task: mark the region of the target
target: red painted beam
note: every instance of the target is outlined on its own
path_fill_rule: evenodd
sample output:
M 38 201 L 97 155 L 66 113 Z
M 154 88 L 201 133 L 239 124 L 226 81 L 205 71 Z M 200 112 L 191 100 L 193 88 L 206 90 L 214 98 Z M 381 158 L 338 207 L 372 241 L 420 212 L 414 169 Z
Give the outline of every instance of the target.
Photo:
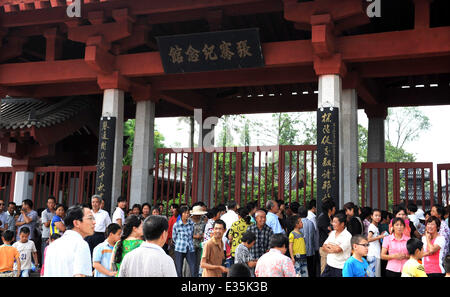
M 336 44 L 337 52 L 342 53 L 342 59 L 347 62 L 363 62 L 387 60 L 400 59 L 407 59 L 445 55 L 450 55 L 450 27 L 438 27 L 424 30 L 411 30 L 351 36 L 341 37 L 336 39 Z
M 84 60 L 51 61 L 24 63 L 13 63 L 0 65 L 0 85 L 11 86 L 41 84 L 62 83 L 96 81 L 97 77 L 96 73 L 88 66 Z
M 314 71 L 312 66 L 277 68 L 260 68 L 210 72 L 194 73 L 187 75 L 180 74 L 163 76 L 151 78 L 151 83 L 158 87 L 159 89 L 164 90 L 198 89 L 209 88 L 232 87 L 241 86 L 258 86 L 278 84 L 284 84 L 308 82 L 315 82 L 317 79 Z
M 414 21 L 415 28 L 428 28 L 430 24 L 430 4 L 433 0 L 414 0 L 415 14 L 414 12 L 415 19 L 415 23 Z
M 31 86 L 27 86 L 13 87 L 9 88 L 2 93 L 14 97 L 21 97 L 40 98 L 53 97 L 68 96 L 87 95 L 102 94 L 103 92 L 99 87 L 96 81 L 92 82 L 81 82 L 71 83 L 51 84 L 47 84 Z

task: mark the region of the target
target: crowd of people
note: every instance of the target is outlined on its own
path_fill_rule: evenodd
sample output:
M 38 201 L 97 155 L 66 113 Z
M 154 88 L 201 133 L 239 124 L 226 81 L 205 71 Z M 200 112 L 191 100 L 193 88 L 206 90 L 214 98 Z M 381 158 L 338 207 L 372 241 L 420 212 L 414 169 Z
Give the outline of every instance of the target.
M 33 272 L 45 277 L 65 277 L 82 276 L 105 277 L 224 277 L 407 277 L 439 277 L 450 276 L 450 270 L 448 208 L 435 204 L 425 212 L 412 203 L 393 206 L 392 212 L 366 207 L 361 208 L 349 201 L 339 211 L 332 200 L 324 200 L 319 214 L 314 199 L 303 206 L 296 202 L 286 203 L 282 200 L 268 200 L 262 208 L 256 201 L 240 205 L 234 200 L 209 208 L 202 202 L 196 202 L 192 206 L 171 204 L 167 212 L 171 215 L 166 218 L 165 205 L 161 203 L 153 206 L 147 203 L 128 208 L 126 199 L 119 197 L 112 216 L 105 210 L 102 198 L 94 194 L 89 205 L 73 205 L 68 208 L 64 205 L 58 204 L 55 197 L 48 197 L 46 208 L 35 212 L 32 200 L 24 200 L 19 208 L 13 201 L 7 205 L 0 199 L 0 227 L 2 244 L 0 248 L 0 277 L 27 277 Z

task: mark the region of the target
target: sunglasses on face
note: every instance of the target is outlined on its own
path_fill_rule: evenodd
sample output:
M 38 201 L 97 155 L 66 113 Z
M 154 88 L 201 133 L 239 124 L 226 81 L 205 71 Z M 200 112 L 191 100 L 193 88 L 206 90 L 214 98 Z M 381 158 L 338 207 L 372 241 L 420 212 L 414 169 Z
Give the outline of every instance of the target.
M 357 245 L 364 246 L 365 247 L 369 247 L 369 244 L 368 243 L 364 244 L 361 244 L 357 243 Z

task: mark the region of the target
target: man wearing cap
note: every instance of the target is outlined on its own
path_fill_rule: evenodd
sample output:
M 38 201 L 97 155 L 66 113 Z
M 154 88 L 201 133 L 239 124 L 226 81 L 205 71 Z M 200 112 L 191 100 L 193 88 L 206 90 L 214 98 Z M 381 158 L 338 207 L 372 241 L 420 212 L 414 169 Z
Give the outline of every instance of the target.
M 206 222 L 202 218 L 207 212 L 202 209 L 204 208 L 200 205 L 196 205 L 190 212 L 191 216 L 190 220 L 191 219 L 194 224 L 194 230 L 193 235 L 195 258 L 196 256 L 195 269 L 193 275 L 195 277 L 199 276 L 199 268 L 201 259 L 202 251 L 202 244 Z

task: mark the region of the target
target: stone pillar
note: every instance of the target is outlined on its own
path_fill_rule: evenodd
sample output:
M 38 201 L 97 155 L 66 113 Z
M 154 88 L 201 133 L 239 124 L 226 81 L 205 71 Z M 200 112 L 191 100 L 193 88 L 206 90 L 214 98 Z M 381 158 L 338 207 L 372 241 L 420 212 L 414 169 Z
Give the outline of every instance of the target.
M 359 206 L 358 191 L 358 185 L 357 181 L 359 169 L 358 164 L 358 139 L 357 96 L 355 89 L 343 89 L 340 105 L 340 119 L 339 123 L 340 129 L 340 166 L 341 170 L 340 181 L 340 203 L 343 205 L 348 202 L 352 202 Z
M 342 80 L 340 76 L 335 74 L 330 74 L 328 75 L 323 75 L 319 76 L 318 103 L 318 107 L 340 107 L 340 105 L 342 94 Z
M 214 173 L 211 166 L 213 159 L 213 154 L 209 152 L 214 146 L 214 137 L 215 127 L 218 119 L 215 117 L 209 117 L 204 120 L 200 115 L 200 119 L 196 114 L 195 119 L 199 126 L 199 132 L 198 147 L 207 151 L 204 153 L 200 153 L 198 164 L 198 174 L 197 201 L 203 201 L 208 207 L 214 207 L 213 185 L 214 181 L 213 180 Z
M 340 75 L 334 74 L 325 74 L 319 76 L 318 99 L 318 108 L 327 108 L 331 107 L 335 108 L 339 108 L 339 128 L 338 132 L 339 146 L 339 172 L 338 170 L 339 178 L 339 197 L 331 197 L 334 201 L 338 210 L 342 199 L 342 184 L 343 172 L 342 163 L 343 159 L 341 155 L 343 149 L 342 146 L 342 133 L 341 116 L 342 110 L 340 109 L 341 105 L 342 91 L 342 79 Z M 317 197 L 317 204 L 320 211 L 321 209 L 322 197 Z M 319 183 L 316 187 L 320 187 Z M 318 171 L 318 175 L 320 174 Z
M 136 105 L 136 120 L 134 141 L 133 148 L 133 153 L 131 179 L 130 201 L 130 205 L 137 204 L 142 204 L 146 202 L 151 203 L 153 195 L 153 175 L 150 171 L 154 165 L 153 154 L 154 156 L 154 134 L 155 112 L 155 103 L 151 101 L 138 101 Z
M 30 184 L 30 180 L 33 181 L 34 174 L 33 172 L 25 171 L 16 171 L 15 175 L 14 192 L 14 200 L 13 200 L 17 205 L 21 205 L 23 200 L 30 199 L 31 201 L 32 197 L 32 195 L 33 187 L 31 182 Z
M 123 136 L 124 114 L 124 91 L 117 89 L 105 89 L 104 94 L 102 112 L 102 117 L 116 117 L 116 125 L 114 145 L 114 163 L 113 170 L 112 193 L 112 201 L 105 201 L 105 210 L 113 212 L 118 198 L 121 194 L 122 167 L 123 151 Z
M 368 139 L 367 158 L 367 162 L 385 162 L 385 121 L 387 114 L 387 107 L 372 107 L 365 110 L 368 117 Z M 372 182 L 373 208 L 379 208 L 386 211 L 385 192 L 385 180 L 384 171 L 380 169 L 380 176 L 378 177 L 378 170 L 372 170 Z M 380 192 L 381 202 L 378 206 L 378 178 L 380 179 Z M 366 201 L 368 201 L 370 193 L 367 190 Z M 366 176 L 367 186 L 369 186 L 368 176 Z

